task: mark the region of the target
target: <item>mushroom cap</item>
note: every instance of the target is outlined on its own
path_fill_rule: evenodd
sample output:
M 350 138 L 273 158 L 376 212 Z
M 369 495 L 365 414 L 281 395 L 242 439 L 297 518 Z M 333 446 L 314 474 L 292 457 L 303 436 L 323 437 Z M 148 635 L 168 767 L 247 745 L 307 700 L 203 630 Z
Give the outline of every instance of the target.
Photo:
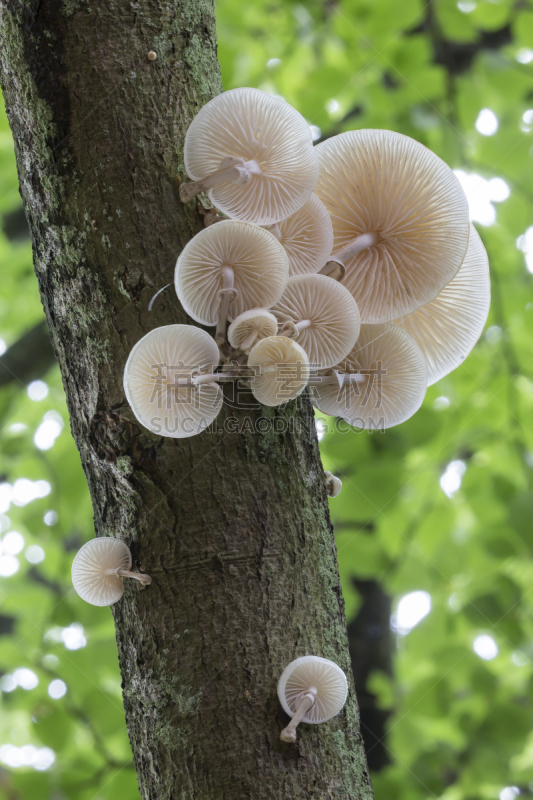
M 304 389 L 309 379 L 309 359 L 303 348 L 293 340 L 282 336 L 273 336 L 261 340 L 254 345 L 250 351 L 248 358 L 248 366 L 258 368 L 257 373 L 251 383 L 251 389 L 254 396 L 261 404 L 268 406 L 278 406 L 297 397 Z
M 373 232 L 381 235 L 381 241 L 345 261 L 346 273 L 343 282 L 358 302 L 363 323 L 376 323 L 394 320 L 433 300 L 441 290 L 456 274 L 465 256 L 469 233 L 469 216 L 466 196 L 454 172 L 435 154 L 417 141 L 401 134 L 385 130 L 360 130 L 341 133 L 316 146 L 320 163 L 320 176 L 315 192 L 331 216 L 334 234 L 333 256 L 360 235 Z
M 310 275 L 299 275 L 289 279 L 286 289 L 280 300 L 271 309 L 281 322 L 288 319 L 294 322 L 309 320 L 312 325 L 299 331 L 298 342 L 308 354 L 311 364 L 320 369 L 331 367 L 338 363 L 353 347 L 358 337 L 360 328 L 360 319 L 358 306 L 351 294 L 342 284 L 325 275 L 314 274 Z
M 460 365 L 471 351 L 481 335 L 486 322 L 490 306 L 490 278 L 488 256 L 475 226 L 471 225 L 469 244 L 464 261 L 455 277 L 446 285 L 432 302 L 421 307 L 408 316 L 398 319 L 394 323 L 411 335 L 421 350 L 427 362 L 429 387 Z
M 234 285 L 239 293 L 230 306 L 230 315 L 232 319 L 249 309 L 260 307 L 271 307 L 281 296 L 287 283 L 289 270 L 287 254 L 275 236 L 267 230 L 244 222 L 227 220 L 205 228 L 188 243 L 178 258 L 175 273 L 175 288 L 181 303 L 187 314 L 200 324 L 213 326 L 217 323 L 220 303 L 219 294 L 222 287 L 222 267 L 232 267 L 234 274 Z
M 72 580 L 74 588 L 82 599 L 94 606 L 107 606 L 113 604 L 121 598 L 124 592 L 124 579 L 118 575 L 106 574 L 106 570 L 131 569 L 132 561 L 130 550 L 125 543 L 118 539 L 99 537 L 88 542 L 77 552 L 72 565 Z
M 198 371 L 213 371 L 219 364 L 220 352 L 213 338 L 206 332 L 193 326 L 176 324 L 157 328 L 145 335 L 133 348 L 128 358 L 124 373 L 124 388 L 127 399 L 138 421 L 152 432 L 173 438 L 186 438 L 200 433 L 216 418 L 222 406 L 223 392 L 217 383 L 203 383 L 196 386 L 177 386 L 176 381 L 181 378 L 189 378 Z
M 413 339 L 399 327 L 387 323 L 378 325 L 362 324 L 358 341 L 352 350 L 335 369 L 342 373 L 360 373 L 370 375 L 363 383 L 347 383 L 341 388 L 328 384 L 313 386 L 312 402 L 324 413 L 343 418 L 350 424 L 360 428 L 375 429 L 388 428 L 403 422 L 412 416 L 421 405 L 425 395 L 427 383 L 426 363 L 423 355 Z
M 340 493 L 342 488 L 342 481 L 338 477 L 334 475 L 329 471 L 325 471 L 325 481 L 326 485 L 327 493 L 329 497 L 333 498 L 337 497 Z
M 281 234 L 281 243 L 288 254 L 290 276 L 318 272 L 325 264 L 331 254 L 333 243 L 333 230 L 331 220 L 325 206 L 313 193 L 308 201 L 293 215 L 279 223 L 279 227 Z
M 218 169 L 224 158 L 235 157 L 258 161 L 262 173 L 254 176 L 244 186 L 228 181 L 209 190 L 208 194 L 214 205 L 229 217 L 261 225 L 276 223 L 296 212 L 310 197 L 318 177 L 318 162 L 307 122 L 294 108 L 284 101 L 252 88 L 238 88 L 220 94 L 207 103 L 194 118 L 186 134 L 184 149 L 184 159 L 187 172 L 193 180 L 199 180 Z
M 238 349 L 243 342 L 254 332 L 258 340 L 277 334 L 278 324 L 276 317 L 266 309 L 262 308 L 257 308 L 244 312 L 234 319 L 228 329 L 228 341 L 231 346 Z
M 285 668 L 278 682 L 277 691 L 280 702 L 285 712 L 290 716 L 294 716 L 300 701 L 307 691 L 313 687 L 318 691 L 314 705 L 306 713 L 301 721 L 311 724 L 318 724 L 326 721 L 337 715 L 343 708 L 347 698 L 348 686 L 346 676 L 340 667 L 332 661 L 316 656 L 303 656 L 293 661 Z

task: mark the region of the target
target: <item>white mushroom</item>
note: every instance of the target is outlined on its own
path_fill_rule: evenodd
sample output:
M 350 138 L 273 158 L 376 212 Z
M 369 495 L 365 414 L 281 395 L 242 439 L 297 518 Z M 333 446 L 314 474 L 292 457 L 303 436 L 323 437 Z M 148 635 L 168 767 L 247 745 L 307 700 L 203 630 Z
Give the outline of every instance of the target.
M 282 296 L 288 279 L 288 258 L 282 246 L 272 234 L 262 228 L 239 221 L 228 220 L 209 227 L 201 231 L 187 244 L 178 259 L 175 272 L 175 285 L 179 299 L 187 313 L 197 322 L 204 325 L 217 325 L 216 337 L 218 342 L 224 341 L 228 316 L 234 319 L 245 311 L 259 307 L 270 307 Z
M 264 338 L 276 335 L 278 328 L 277 318 L 266 309 L 261 308 L 257 308 L 244 312 L 235 318 L 228 328 L 228 341 L 231 347 L 247 352 L 251 349 L 256 342 Z
M 321 375 L 317 379 L 317 384 L 312 386 L 311 401 L 324 413 L 340 417 L 356 427 L 371 429 L 385 429 L 404 422 L 418 410 L 425 396 L 427 381 L 426 363 L 420 349 L 409 335 L 399 327 L 388 324 L 375 325 L 363 324 L 359 338 L 352 350 L 340 364 L 335 367 L 336 374 L 331 378 L 327 376 L 320 382 Z
M 222 390 L 215 381 L 218 377 L 211 375 L 219 364 L 220 353 L 214 340 L 203 330 L 189 325 L 171 325 L 158 328 L 145 335 L 133 348 L 127 361 L 124 374 L 124 388 L 127 399 L 138 421 L 154 433 L 173 438 L 186 438 L 197 434 L 209 426 L 219 413 L 223 402 Z
M 283 336 L 273 336 L 261 340 L 251 349 L 248 359 L 248 366 L 255 370 L 255 375 L 252 379 L 251 387 L 254 397 L 262 404 L 268 406 L 278 406 L 296 397 L 304 390 L 309 378 L 309 359 L 302 347 L 291 339 Z
M 358 302 L 363 323 L 376 323 L 394 320 L 432 301 L 455 276 L 464 258 L 468 244 L 469 224 L 468 206 L 465 194 L 452 170 L 437 156 L 418 142 L 398 133 L 384 130 L 360 130 L 343 133 L 327 140 L 316 147 L 320 163 L 320 175 L 315 192 L 330 214 L 334 232 L 333 261 L 342 263 L 347 271 L 342 281 Z
M 487 253 L 475 228 L 471 225 L 469 244 L 465 258 L 457 274 L 450 283 L 441 290 L 434 301 L 421 307 L 411 314 L 393 322 L 412 336 L 426 359 L 428 371 L 428 386 L 432 385 L 460 365 L 471 351 L 482 333 L 490 309 L 490 277 Z
M 184 156 L 186 170 L 195 183 L 180 186 L 180 198 L 185 202 L 201 191 L 206 191 L 214 205 L 229 217 L 261 225 L 276 223 L 296 212 L 310 197 L 318 176 L 318 163 L 308 124 L 298 112 L 287 103 L 255 89 L 237 88 L 219 95 L 205 105 L 191 123 L 185 139 Z
M 279 238 L 289 257 L 289 268 L 291 277 L 301 274 L 316 273 L 323 267 L 331 254 L 333 243 L 333 231 L 331 221 L 327 209 L 313 193 L 307 202 L 294 214 L 278 224 Z
M 296 741 L 296 728 L 301 721 L 311 724 L 319 724 L 329 720 L 338 714 L 345 705 L 348 688 L 346 676 L 339 666 L 332 661 L 316 656 L 303 656 L 293 661 L 285 668 L 278 682 L 277 693 L 283 709 L 292 719 L 288 726 L 280 733 L 281 741 L 292 743 Z
M 324 476 L 326 489 L 328 496 L 333 498 L 337 497 L 340 493 L 342 488 L 342 482 L 339 478 L 334 475 L 329 471 L 325 471 Z
M 273 306 L 272 311 L 282 324 L 280 334 L 295 337 L 308 355 L 312 365 L 320 369 L 331 367 L 340 361 L 353 347 L 359 334 L 360 320 L 358 307 L 348 290 L 341 284 L 324 275 L 300 275 L 289 279 L 285 292 L 279 301 Z
M 125 543 L 117 539 L 100 537 L 87 542 L 78 552 L 74 559 L 72 566 L 72 580 L 74 588 L 80 597 L 87 602 L 96 606 L 107 606 L 113 604 L 121 598 L 124 592 L 124 578 L 128 577 L 139 581 L 142 588 L 151 583 L 152 579 L 148 574 L 131 572 L 132 559 L 130 550 Z

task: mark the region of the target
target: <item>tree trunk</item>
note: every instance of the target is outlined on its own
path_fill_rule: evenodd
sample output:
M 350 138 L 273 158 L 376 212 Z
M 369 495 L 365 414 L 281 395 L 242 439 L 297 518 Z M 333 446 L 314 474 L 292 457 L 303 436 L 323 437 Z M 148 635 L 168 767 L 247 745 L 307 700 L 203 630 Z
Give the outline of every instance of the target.
M 160 325 L 187 321 L 170 287 L 148 312 L 149 299 L 172 278 L 177 254 L 202 224 L 194 203 L 185 208 L 176 197 L 176 178 L 183 176 L 182 147 L 187 126 L 200 107 L 221 90 L 212 0 L 140 0 L 115 4 L 99 0 L 0 0 L 1 78 L 15 144 L 22 195 L 32 235 L 35 265 L 50 331 L 63 376 L 72 425 L 93 500 L 97 535 L 120 537 L 132 547 L 135 568 L 143 565 L 154 581 L 144 592 L 133 581 L 114 608 L 127 725 L 144 800 L 273 800 L 370 798 L 371 794 L 351 677 L 349 700 L 341 716 L 321 726 L 302 726 L 297 746 L 280 743 L 278 735 L 286 722 L 276 696 L 276 682 L 287 662 L 307 652 L 331 658 L 350 671 L 342 598 L 312 411 L 305 397 L 279 411 L 235 405 L 229 396 L 215 429 L 184 441 L 159 438 L 138 425 L 125 400 L 121 379 L 129 350 L 147 332 Z

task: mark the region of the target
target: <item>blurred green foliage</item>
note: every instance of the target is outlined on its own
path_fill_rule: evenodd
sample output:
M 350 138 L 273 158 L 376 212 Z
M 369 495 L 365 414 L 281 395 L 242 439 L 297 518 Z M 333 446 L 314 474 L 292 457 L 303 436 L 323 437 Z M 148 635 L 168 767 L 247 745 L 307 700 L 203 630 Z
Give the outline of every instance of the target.
M 466 190 L 490 259 L 494 300 L 486 332 L 465 365 L 429 389 L 423 408 L 408 423 L 383 433 L 357 432 L 322 418 L 324 466 L 343 479 L 342 495 L 331 502 L 348 618 L 356 615 L 361 601 L 352 579 L 375 578 L 398 605 L 394 678 L 375 671 L 369 685 L 382 708 L 391 708 L 385 745 L 392 763 L 374 777 L 377 798 L 471 800 L 533 794 L 533 726 L 531 716 L 533 660 L 533 377 L 531 276 L 523 249 L 531 248 L 530 268 L 533 272 L 533 235 L 516 243 L 533 222 L 533 6 L 504 0 L 340 0 L 332 2 L 281 0 L 218 0 L 217 7 L 220 58 L 225 89 L 247 84 L 284 97 L 306 117 L 317 139 L 353 128 L 380 127 L 398 130 L 425 143 L 454 168 L 472 176 Z M 0 522 L 2 537 L 0 561 L 0 796 L 10 800 L 134 800 L 139 797 L 123 718 L 118 667 L 111 613 L 85 605 L 70 588 L 70 566 L 74 551 L 93 534 L 89 495 L 68 424 L 61 379 L 57 368 L 28 390 L 15 381 L 0 392 Z M 27 240 L 17 244 L 0 233 L 1 270 L 0 335 L 8 346 L 43 317 Z M 0 216 L 20 208 L 12 143 L 4 114 L 0 118 Z M 420 611 L 431 601 L 431 611 L 407 633 Z

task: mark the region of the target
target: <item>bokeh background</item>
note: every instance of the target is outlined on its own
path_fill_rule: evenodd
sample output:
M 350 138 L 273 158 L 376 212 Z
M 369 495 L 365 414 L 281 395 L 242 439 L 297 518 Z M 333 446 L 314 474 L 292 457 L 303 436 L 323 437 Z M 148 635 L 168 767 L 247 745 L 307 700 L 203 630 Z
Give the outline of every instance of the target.
M 380 127 L 400 131 L 426 144 L 455 169 L 468 195 L 472 217 L 490 254 L 493 305 L 485 332 L 466 364 L 428 390 L 423 408 L 407 423 L 383 433 L 358 432 L 317 417 L 325 466 L 343 479 L 343 492 L 331 503 L 365 738 L 377 797 L 389 800 L 512 798 L 533 795 L 533 526 L 533 294 L 533 4 L 525 0 L 340 0 L 333 2 L 280 0 L 217 0 L 219 52 L 225 89 L 251 85 L 285 98 L 307 118 L 316 142 L 347 129 Z M 18 188 L 12 142 L 4 113 L 0 118 L 0 532 L 0 797 L 12 800 L 139 800 L 124 720 L 111 612 L 86 605 L 71 590 L 70 565 L 76 549 L 94 535 L 89 497 L 68 422 L 61 379 L 43 333 L 43 317 Z

